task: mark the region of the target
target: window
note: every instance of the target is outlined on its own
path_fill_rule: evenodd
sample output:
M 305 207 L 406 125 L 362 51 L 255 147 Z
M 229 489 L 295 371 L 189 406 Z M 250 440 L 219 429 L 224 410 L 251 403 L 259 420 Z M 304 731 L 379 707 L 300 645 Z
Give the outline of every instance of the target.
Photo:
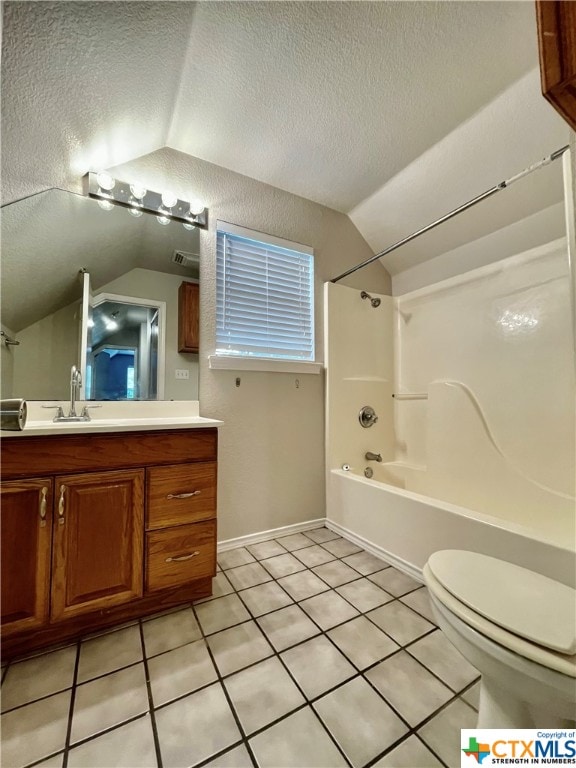
M 217 239 L 217 308 L 216 355 L 284 361 L 314 361 L 314 307 L 313 252 L 311 248 L 231 225 L 218 222 Z

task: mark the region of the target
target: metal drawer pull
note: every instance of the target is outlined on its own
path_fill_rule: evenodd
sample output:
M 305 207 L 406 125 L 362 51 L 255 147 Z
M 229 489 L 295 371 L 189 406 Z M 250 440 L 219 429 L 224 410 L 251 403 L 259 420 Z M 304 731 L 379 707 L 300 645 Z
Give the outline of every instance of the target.
M 65 502 L 64 495 L 65 497 L 66 486 L 62 485 L 61 487 L 59 500 L 58 505 L 58 513 L 59 525 L 64 525 L 65 521 L 64 512 L 64 506 Z
M 40 527 L 46 527 L 47 502 L 47 496 L 48 488 L 43 486 L 41 490 L 40 513 Z
M 175 494 L 168 494 L 166 498 L 169 499 L 185 499 L 202 494 L 200 490 L 196 490 L 192 492 L 181 493 Z
M 174 557 L 170 557 L 165 559 L 165 562 L 169 563 L 170 562 L 180 562 L 188 560 L 200 554 L 199 550 L 194 552 L 187 555 L 186 555 Z

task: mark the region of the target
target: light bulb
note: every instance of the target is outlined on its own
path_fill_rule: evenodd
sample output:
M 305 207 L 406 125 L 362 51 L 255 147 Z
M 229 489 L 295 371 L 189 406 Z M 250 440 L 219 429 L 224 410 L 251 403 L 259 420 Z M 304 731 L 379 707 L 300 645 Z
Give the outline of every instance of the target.
M 183 223 L 183 227 L 187 230 L 194 230 L 196 227 L 192 224 L 187 223 Z
M 165 216 L 160 215 L 156 217 L 157 221 L 162 225 L 166 226 L 170 223 L 170 219 L 169 218 Z
M 96 176 L 96 180 L 100 188 L 104 190 L 109 191 L 113 189 L 115 185 L 115 179 L 111 175 L 106 172 L 99 172 Z
M 199 215 L 204 211 L 205 207 L 204 203 L 198 199 L 194 199 L 190 201 L 190 210 L 189 215 L 193 217 Z
M 93 328 L 94 326 L 94 320 L 91 318 L 89 318 L 87 322 L 87 327 L 89 328 Z
M 98 202 L 98 206 L 102 209 L 106 211 L 110 211 L 114 208 L 114 204 L 111 201 L 107 200 L 99 200 Z
M 161 197 L 163 205 L 167 208 L 171 208 L 176 205 L 178 199 L 173 193 L 169 192 L 164 192 Z
M 141 217 L 143 214 L 142 209 L 141 211 L 139 207 L 131 206 L 128 210 L 129 214 L 136 218 Z
M 113 330 L 117 330 L 119 326 L 117 322 L 113 319 L 109 319 L 105 321 L 105 325 L 106 329 L 111 331 Z
M 130 184 L 130 190 L 133 197 L 140 201 L 144 198 L 147 193 L 147 189 L 140 185 L 136 184 Z

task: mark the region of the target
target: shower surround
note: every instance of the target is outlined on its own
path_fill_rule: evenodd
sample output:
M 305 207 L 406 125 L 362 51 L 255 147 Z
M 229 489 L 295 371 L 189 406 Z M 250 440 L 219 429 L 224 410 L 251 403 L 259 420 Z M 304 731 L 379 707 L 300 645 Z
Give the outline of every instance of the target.
M 328 520 L 416 575 L 432 551 L 443 548 L 464 548 L 499 556 L 566 582 L 573 578 L 575 539 L 574 350 L 571 325 L 570 284 L 566 240 L 560 240 L 399 297 L 382 296 L 379 308 L 361 300 L 359 291 L 338 285 L 326 284 Z M 358 422 L 359 409 L 367 404 L 375 408 L 380 420 L 366 430 Z M 382 463 L 365 460 L 366 451 L 382 454 Z M 363 478 L 368 464 L 373 471 L 373 479 Z

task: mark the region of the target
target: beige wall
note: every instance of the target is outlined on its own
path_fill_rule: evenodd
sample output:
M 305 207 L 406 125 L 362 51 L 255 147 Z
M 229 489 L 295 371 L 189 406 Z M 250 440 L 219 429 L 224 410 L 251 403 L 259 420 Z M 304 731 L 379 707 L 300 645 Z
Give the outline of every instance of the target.
M 18 347 L 12 346 L 8 346 L 2 341 L 0 344 L 0 396 L 3 398 L 8 398 L 13 396 L 13 381 L 14 359 L 14 350 Z M 1 324 L 1 329 L 6 333 L 8 337 L 14 338 L 18 338 L 16 334 L 11 331 L 7 326 Z
M 93 293 L 112 293 L 139 298 L 166 302 L 165 365 L 165 385 L 164 400 L 198 400 L 199 367 L 197 354 L 182 354 L 178 352 L 178 290 L 180 285 L 186 278 L 156 271 L 137 268 L 126 273 L 119 278 L 99 288 Z M 185 369 L 189 371 L 189 380 L 175 380 L 175 369 Z
M 372 252 L 347 216 L 304 199 L 173 150 L 163 149 L 112 171 L 119 178 L 139 181 L 155 189 L 171 189 L 182 198 L 200 196 L 209 207 L 210 229 L 201 233 L 201 257 L 200 264 L 201 300 L 200 414 L 224 420 L 225 424 L 220 431 L 219 462 L 219 539 L 222 540 L 325 516 L 324 471 L 323 375 L 218 371 L 208 369 L 208 356 L 214 351 L 215 329 L 215 228 L 218 219 L 312 246 L 315 251 L 316 342 L 318 359 L 322 361 L 322 284 L 347 268 L 371 256 Z M 390 294 L 390 278 L 381 265 L 372 265 L 351 278 L 347 284 L 386 294 Z M 241 376 L 241 387 L 235 387 L 236 376 Z
M 15 336 L 20 342 L 19 346 L 13 348 L 13 396 L 22 397 L 28 400 L 41 400 L 68 399 L 70 392 L 70 371 L 72 365 L 78 365 L 79 346 L 80 310 L 80 302 L 74 302 L 20 331 Z

